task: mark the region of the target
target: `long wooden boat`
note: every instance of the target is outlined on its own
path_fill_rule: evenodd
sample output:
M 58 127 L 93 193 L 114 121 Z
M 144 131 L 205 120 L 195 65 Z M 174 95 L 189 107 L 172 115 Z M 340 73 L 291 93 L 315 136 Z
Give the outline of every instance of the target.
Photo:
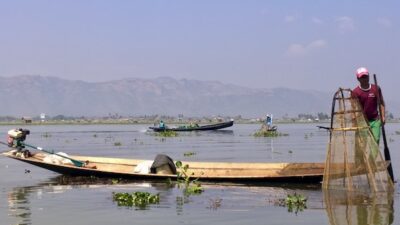
M 170 127 L 166 127 L 162 128 L 158 127 L 150 127 L 148 128 L 156 132 L 167 131 L 202 131 L 217 130 L 233 126 L 234 122 L 233 120 L 231 121 L 213 124 L 206 125 L 200 126 L 190 126 Z
M 228 182 L 248 183 L 259 182 L 287 182 L 310 183 L 319 183 L 322 181 L 324 169 L 324 163 L 251 163 L 217 162 L 190 162 L 182 161 L 183 165 L 189 165 L 188 173 L 193 174 L 192 178 L 198 178 L 203 181 Z M 107 177 L 129 179 L 156 180 L 170 178 L 175 180 L 177 176 L 173 174 L 156 174 L 150 173 L 146 174 L 134 172 L 136 167 L 146 160 L 115 158 L 80 156 L 68 156 L 75 159 L 86 163 L 83 167 L 74 166 L 72 163 L 68 164 L 57 164 L 46 162 L 43 159 L 50 154 L 41 152 L 29 153 L 26 157 L 14 150 L 10 150 L 1 154 L 10 158 L 18 160 L 46 169 L 65 175 Z

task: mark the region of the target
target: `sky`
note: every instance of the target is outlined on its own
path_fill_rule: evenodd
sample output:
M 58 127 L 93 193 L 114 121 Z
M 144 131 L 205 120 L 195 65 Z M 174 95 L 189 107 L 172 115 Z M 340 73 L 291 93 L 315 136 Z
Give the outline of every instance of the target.
M 205 0 L 199 1 L 149 0 L 58 0 L 12 1 L 0 0 L 0 77 L 10 77 L 20 75 L 33 75 L 52 76 L 65 79 L 97 82 L 128 78 L 153 78 L 165 76 L 181 79 L 211 80 L 253 88 L 267 88 L 283 87 L 305 90 L 316 90 L 334 93 L 339 87 L 352 88 L 356 86 L 355 70 L 361 66 L 367 67 L 371 73 L 376 73 L 386 98 L 397 99 L 396 86 L 400 84 L 400 12 L 400 1 L 355 0 L 351 1 L 342 0 L 328 1 L 319 0 L 307 1 L 272 0 L 266 1 L 246 0 Z

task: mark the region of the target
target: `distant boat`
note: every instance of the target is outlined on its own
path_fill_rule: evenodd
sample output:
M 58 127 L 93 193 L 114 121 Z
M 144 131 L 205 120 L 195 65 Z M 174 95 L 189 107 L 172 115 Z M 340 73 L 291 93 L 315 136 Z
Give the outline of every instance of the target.
M 277 130 L 277 126 L 273 126 L 268 129 L 267 130 L 267 131 L 272 132 L 278 131 Z
M 169 131 L 201 131 L 216 130 L 225 128 L 233 126 L 234 122 L 232 119 L 231 121 L 213 124 L 200 126 L 198 125 L 194 125 L 175 127 L 169 127 L 167 126 L 163 128 L 159 127 L 150 127 L 148 128 L 156 132 Z

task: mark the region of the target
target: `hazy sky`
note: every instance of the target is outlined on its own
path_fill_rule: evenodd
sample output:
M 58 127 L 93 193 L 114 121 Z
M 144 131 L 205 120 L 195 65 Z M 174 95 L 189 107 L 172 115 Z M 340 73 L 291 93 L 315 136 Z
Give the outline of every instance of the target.
M 285 87 L 300 89 L 314 89 L 334 92 L 339 87 L 354 87 L 357 83 L 354 72 L 357 67 L 366 66 L 373 73 L 377 73 L 385 95 L 390 98 L 397 98 L 396 86 L 400 84 L 400 12 L 400 1 L 349 1 L 345 0 L 325 1 L 285 1 L 219 0 L 183 1 L 85 0 L 11 1 L 0 0 L 0 76 L 12 76 L 26 74 L 52 76 L 68 79 L 90 81 L 104 81 L 123 78 L 152 78 L 162 76 L 203 80 L 215 80 L 244 86 L 262 88 Z

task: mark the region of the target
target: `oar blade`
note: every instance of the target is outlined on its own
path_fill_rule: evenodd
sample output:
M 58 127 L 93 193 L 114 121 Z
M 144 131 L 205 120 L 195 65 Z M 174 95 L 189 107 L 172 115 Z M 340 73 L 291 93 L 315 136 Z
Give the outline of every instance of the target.
M 389 164 L 387 168 L 389 174 L 391 178 L 392 182 L 394 182 L 394 175 L 392 165 L 389 149 L 387 146 L 385 146 L 384 151 L 385 160 L 389 161 Z

